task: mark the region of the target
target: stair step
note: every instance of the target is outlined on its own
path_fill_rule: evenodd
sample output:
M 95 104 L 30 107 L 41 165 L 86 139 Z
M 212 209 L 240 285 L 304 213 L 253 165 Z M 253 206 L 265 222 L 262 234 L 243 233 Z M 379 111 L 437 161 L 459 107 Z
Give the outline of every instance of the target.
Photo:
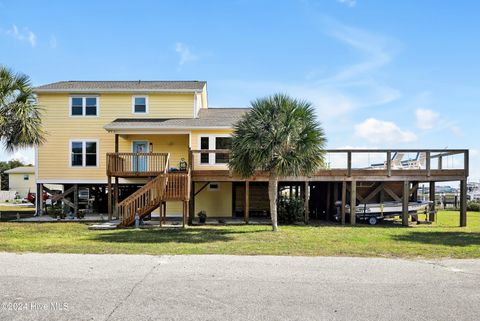
M 117 229 L 120 224 L 120 221 L 116 220 L 117 221 L 104 222 L 106 223 L 93 224 L 88 227 L 89 230 L 110 230 Z

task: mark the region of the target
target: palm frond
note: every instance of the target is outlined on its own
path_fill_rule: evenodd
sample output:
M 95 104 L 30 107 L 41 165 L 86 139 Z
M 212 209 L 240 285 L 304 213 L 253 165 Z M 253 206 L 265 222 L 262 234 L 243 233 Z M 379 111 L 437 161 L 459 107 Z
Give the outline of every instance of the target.
M 326 142 L 324 131 L 316 120 L 312 104 L 306 101 L 292 98 L 285 94 L 277 94 L 268 97 L 257 99 L 251 102 L 252 108 L 234 127 L 232 138 L 232 153 L 229 165 L 231 169 L 244 177 L 248 177 L 254 174 L 255 170 L 261 170 L 270 172 L 280 176 L 290 176 L 307 175 L 313 173 L 324 165 L 324 150 Z
M 23 74 L 16 73 L 4 66 L 0 66 L 0 135 L 5 147 L 8 151 L 12 151 L 18 148 L 28 147 L 43 143 L 45 134 L 42 126 L 41 119 L 42 110 L 35 102 L 29 77 Z

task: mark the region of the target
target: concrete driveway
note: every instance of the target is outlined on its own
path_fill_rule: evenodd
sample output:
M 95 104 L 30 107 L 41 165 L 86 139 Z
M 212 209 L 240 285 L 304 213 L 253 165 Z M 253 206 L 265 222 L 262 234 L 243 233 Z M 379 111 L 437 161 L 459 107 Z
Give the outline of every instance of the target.
M 480 317 L 480 260 L 453 260 L 431 261 L 386 259 L 329 257 L 211 256 L 144 256 L 110 255 L 32 254 L 0 253 L 0 320 L 223 320 L 369 320 L 436 320 L 465 320 L 478 321 Z

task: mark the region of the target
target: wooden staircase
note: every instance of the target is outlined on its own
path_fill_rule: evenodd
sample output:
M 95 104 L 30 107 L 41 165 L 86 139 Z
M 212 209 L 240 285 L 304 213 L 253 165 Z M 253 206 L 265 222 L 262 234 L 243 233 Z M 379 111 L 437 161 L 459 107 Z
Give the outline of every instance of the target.
M 125 199 L 117 205 L 117 211 L 121 226 L 129 226 L 135 224 L 135 217 L 138 213 L 139 219 L 148 215 L 161 206 L 163 202 L 170 201 L 183 201 L 184 205 L 184 225 L 188 208 L 188 204 L 190 196 L 191 174 L 189 167 L 186 171 L 176 171 L 168 172 L 170 155 L 167 153 L 158 153 L 154 156 L 162 156 L 156 160 L 149 160 L 148 164 L 155 163 L 158 171 L 149 173 L 156 175 L 156 176 L 139 189 Z M 153 155 L 146 154 L 145 157 Z
M 148 215 L 154 210 L 160 206 L 165 197 L 168 175 L 164 173 L 159 175 L 150 181 L 121 202 L 118 205 L 117 209 L 122 226 L 129 226 L 135 224 L 135 216 L 137 213 L 140 219 Z

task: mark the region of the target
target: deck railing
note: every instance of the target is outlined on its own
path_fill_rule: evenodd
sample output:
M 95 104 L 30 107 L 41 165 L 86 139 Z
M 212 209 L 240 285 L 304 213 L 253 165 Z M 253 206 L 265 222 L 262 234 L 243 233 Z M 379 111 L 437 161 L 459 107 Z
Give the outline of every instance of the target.
M 191 180 L 190 170 L 185 171 L 171 172 L 167 172 L 167 186 L 165 196 L 165 200 L 170 201 L 174 201 L 176 200 L 181 201 L 185 201 L 189 200 L 190 194 L 190 178 Z
M 133 224 L 135 220 L 135 215 L 137 215 L 141 218 L 146 215 L 159 206 L 164 197 L 166 186 L 166 174 L 161 174 L 146 184 L 124 200 L 118 204 L 118 214 L 123 226 L 128 226 Z
M 346 169 L 349 177 L 351 174 L 352 170 L 371 170 L 384 171 L 387 176 L 391 176 L 393 171 L 398 171 L 419 170 L 424 171 L 430 177 L 432 170 L 464 170 L 466 176 L 468 176 L 469 166 L 469 151 L 465 149 L 331 149 L 326 151 L 324 159 L 326 163 L 326 169 Z
M 135 176 L 156 176 L 165 171 L 168 167 L 169 157 L 169 153 L 107 153 L 107 176 L 124 176 L 128 177 Z
M 346 170 L 348 176 L 351 176 L 352 170 L 369 170 L 383 172 L 388 176 L 392 176 L 392 171 L 422 170 L 429 176 L 433 170 L 463 170 L 468 177 L 469 169 L 469 151 L 465 149 L 330 149 L 325 151 L 324 157 L 325 165 L 324 170 L 333 170 L 335 169 Z M 227 162 L 230 154 L 230 150 L 203 150 L 192 150 L 190 158 L 191 166 L 192 170 L 223 170 L 228 169 Z

